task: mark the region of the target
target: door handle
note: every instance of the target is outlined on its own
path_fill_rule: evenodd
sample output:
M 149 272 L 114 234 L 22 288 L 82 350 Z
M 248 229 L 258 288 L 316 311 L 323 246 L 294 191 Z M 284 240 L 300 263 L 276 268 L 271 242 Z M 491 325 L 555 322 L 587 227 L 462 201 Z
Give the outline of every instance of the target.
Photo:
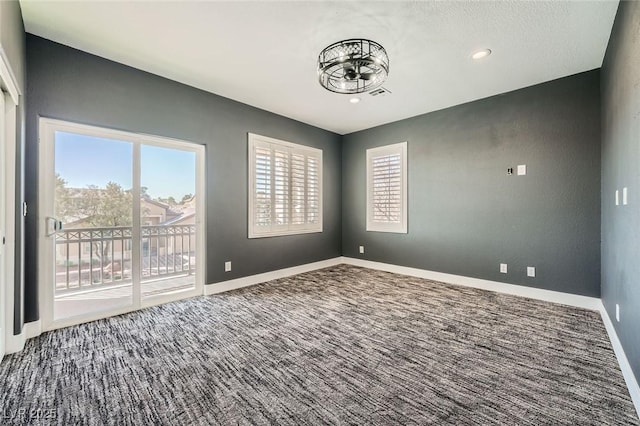
M 46 217 L 45 221 L 46 225 L 46 236 L 49 237 L 55 235 L 57 232 L 62 230 L 63 226 L 62 222 L 57 219 L 53 217 Z

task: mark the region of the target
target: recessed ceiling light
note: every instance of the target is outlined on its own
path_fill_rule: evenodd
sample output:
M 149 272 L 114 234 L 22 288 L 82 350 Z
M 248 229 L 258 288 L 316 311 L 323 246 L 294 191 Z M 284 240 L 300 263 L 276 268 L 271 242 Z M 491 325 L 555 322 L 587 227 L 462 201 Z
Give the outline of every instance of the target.
M 483 49 L 475 52 L 471 55 L 472 59 L 477 60 L 484 58 L 490 55 L 493 52 L 489 49 Z
M 349 102 L 353 104 L 359 103 L 361 100 L 362 99 L 358 97 L 354 97 L 350 99 Z

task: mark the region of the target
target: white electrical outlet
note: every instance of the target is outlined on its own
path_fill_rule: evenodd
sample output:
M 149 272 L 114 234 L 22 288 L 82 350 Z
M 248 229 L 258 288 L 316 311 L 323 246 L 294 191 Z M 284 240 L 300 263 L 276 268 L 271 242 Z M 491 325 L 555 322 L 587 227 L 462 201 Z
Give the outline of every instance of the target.
M 522 176 L 522 175 L 526 175 L 526 165 L 518 165 L 517 168 L 517 175 Z
M 619 190 L 616 190 L 615 193 L 615 205 L 618 206 L 619 204 Z
M 530 277 L 535 277 L 536 275 L 535 267 L 533 267 L 529 266 L 528 268 L 527 266 L 527 276 Z
M 620 322 L 620 309 L 619 304 L 616 304 L 616 321 L 619 322 Z
M 627 205 L 628 203 L 628 191 L 627 187 L 625 187 L 623 188 L 622 199 L 622 203 L 623 205 Z
M 507 272 L 507 264 L 505 263 L 500 263 L 500 272 L 506 274 Z
M 364 254 L 365 252 L 364 246 L 359 246 L 359 252 L 360 254 Z
M 226 261 L 224 264 L 225 272 L 230 272 L 232 269 L 232 265 L 231 261 Z

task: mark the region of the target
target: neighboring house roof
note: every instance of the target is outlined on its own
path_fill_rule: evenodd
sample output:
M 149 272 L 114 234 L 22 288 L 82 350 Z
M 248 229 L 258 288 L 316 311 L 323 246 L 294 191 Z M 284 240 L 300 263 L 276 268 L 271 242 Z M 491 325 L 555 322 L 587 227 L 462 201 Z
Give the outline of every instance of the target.
M 168 204 L 164 203 L 160 201 L 150 199 L 148 196 L 143 196 L 142 198 L 141 196 L 141 201 L 151 204 L 155 205 L 164 209 L 165 209 L 165 214 L 167 217 L 172 216 L 172 217 L 179 216 L 181 213 L 175 210 Z
M 160 225 L 176 223 L 189 218 L 194 215 L 195 210 L 189 205 L 195 201 L 195 196 L 190 198 L 185 204 L 172 207 L 168 204 L 148 197 L 143 195 L 140 202 L 157 206 L 164 210 L 164 215 L 167 219 L 164 223 L 160 223 Z M 87 196 L 91 193 L 99 193 L 104 192 L 104 189 L 96 188 L 68 188 L 69 199 L 80 199 Z M 88 220 L 91 216 L 80 216 L 75 215 L 62 218 L 67 228 L 79 225 Z M 150 215 L 154 217 L 159 217 L 155 215 Z
M 171 219 L 159 224 L 160 225 L 173 225 L 188 219 L 195 216 L 195 212 L 190 212 L 192 213 L 187 213 Z
M 82 224 L 90 218 L 90 216 L 68 216 L 63 218 L 62 217 L 65 227 L 68 228 L 72 228 L 75 226 Z
M 164 203 L 159 201 L 148 198 L 148 196 L 142 196 L 141 199 L 141 201 L 147 202 L 163 208 L 168 209 L 170 208 L 169 204 Z

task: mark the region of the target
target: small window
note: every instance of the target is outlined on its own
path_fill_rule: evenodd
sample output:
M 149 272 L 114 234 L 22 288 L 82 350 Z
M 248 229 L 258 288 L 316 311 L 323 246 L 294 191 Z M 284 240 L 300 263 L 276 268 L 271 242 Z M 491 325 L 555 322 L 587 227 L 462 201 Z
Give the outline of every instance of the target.
M 367 149 L 367 197 L 366 230 L 370 231 L 400 233 L 407 233 L 407 142 Z
M 322 150 L 249 133 L 248 140 L 249 162 L 249 207 L 248 234 L 249 238 L 255 238 L 317 232 L 322 232 Z

